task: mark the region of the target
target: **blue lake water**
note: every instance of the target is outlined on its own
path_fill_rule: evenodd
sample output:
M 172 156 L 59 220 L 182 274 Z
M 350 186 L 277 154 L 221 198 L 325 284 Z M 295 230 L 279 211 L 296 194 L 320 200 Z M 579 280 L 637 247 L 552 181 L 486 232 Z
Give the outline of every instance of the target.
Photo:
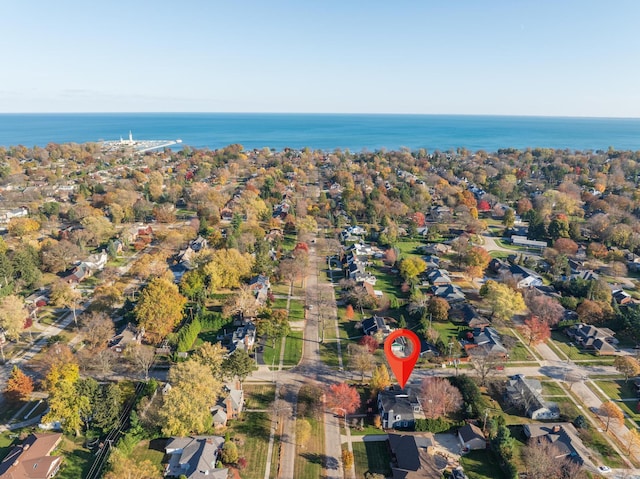
M 49 143 L 82 142 L 127 138 L 131 130 L 135 139 L 166 140 L 182 139 L 183 144 L 198 148 L 217 148 L 238 142 L 246 148 L 308 148 L 321 150 L 348 149 L 352 151 L 407 148 L 413 149 L 445 150 L 463 147 L 473 151 L 481 149 L 491 152 L 501 148 L 549 147 L 576 150 L 605 150 L 610 146 L 619 149 L 640 150 L 640 119 L 539 117 L 433 115 L 310 114 L 188 113 L 94 113 L 88 114 L 0 114 L 0 145 L 44 146 Z

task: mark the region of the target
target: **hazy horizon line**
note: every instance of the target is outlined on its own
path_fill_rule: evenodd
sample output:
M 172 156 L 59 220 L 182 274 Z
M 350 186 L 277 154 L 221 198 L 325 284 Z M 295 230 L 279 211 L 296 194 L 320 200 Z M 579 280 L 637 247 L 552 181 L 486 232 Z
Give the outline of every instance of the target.
M 404 113 L 382 112 L 309 112 L 265 111 L 51 111 L 27 112 L 10 111 L 8 112 L 0 112 L 0 115 L 114 115 L 131 114 L 152 115 L 156 114 L 163 115 L 183 114 L 194 115 L 220 114 L 229 115 L 302 115 L 325 116 L 436 116 L 478 117 L 500 117 L 578 119 L 602 119 L 639 120 L 640 116 L 594 116 L 588 115 L 516 114 L 494 113 Z

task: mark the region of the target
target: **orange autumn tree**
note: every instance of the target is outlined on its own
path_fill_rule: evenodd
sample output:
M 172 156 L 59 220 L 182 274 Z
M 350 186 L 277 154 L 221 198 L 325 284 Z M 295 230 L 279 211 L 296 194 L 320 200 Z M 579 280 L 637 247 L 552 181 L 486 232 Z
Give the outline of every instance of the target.
M 355 314 L 354 311 L 353 307 L 350 303 L 349 305 L 347 305 L 345 313 L 345 318 L 349 320 L 351 320 L 353 319 Z
M 5 396 L 8 400 L 13 402 L 29 400 L 33 391 L 34 387 L 32 379 L 16 366 L 14 366 L 10 378 L 8 379 L 6 388 L 4 392 Z

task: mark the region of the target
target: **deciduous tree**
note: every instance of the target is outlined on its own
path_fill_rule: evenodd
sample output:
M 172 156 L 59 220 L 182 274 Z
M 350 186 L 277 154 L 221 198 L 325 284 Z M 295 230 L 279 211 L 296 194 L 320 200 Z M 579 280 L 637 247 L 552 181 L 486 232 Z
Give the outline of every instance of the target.
M 627 382 L 630 376 L 636 376 L 640 374 L 640 363 L 634 358 L 630 356 L 616 356 L 614 363 L 615 368 L 625 376 L 625 382 Z
M 153 347 L 131 342 L 125 347 L 124 354 L 125 359 L 127 359 L 134 370 L 140 373 L 145 380 L 149 380 L 149 372 L 155 359 L 155 351 Z
M 349 368 L 361 374 L 361 382 L 363 382 L 366 374 L 372 371 L 374 367 L 374 363 L 372 355 L 369 351 L 368 347 L 354 344 L 349 344 L 348 348 L 349 354 Z
M 158 277 L 151 280 L 143 290 L 134 311 L 140 327 L 144 328 L 146 333 L 150 335 L 154 340 L 158 340 L 169 334 L 173 329 L 183 319 L 183 310 L 187 300 L 179 293 L 178 288 L 172 281 L 165 277 Z
M 66 307 L 71 309 L 73 314 L 74 323 L 77 327 L 77 316 L 76 311 L 78 303 L 81 297 L 81 293 L 68 283 L 62 280 L 59 280 L 51 286 L 50 298 L 53 304 L 59 307 Z
M 108 343 L 115 335 L 115 330 L 113 320 L 107 314 L 100 312 L 85 313 L 81 317 L 81 332 L 83 333 L 84 343 L 90 350 L 95 351 L 103 349 L 107 347 Z
M 11 295 L 6 296 L 0 300 L 0 328 L 4 330 L 4 333 L 7 338 L 16 340 L 19 339 L 20 332 L 24 329 L 25 321 L 28 315 L 23 299 L 16 295 L 11 294 Z
M 423 379 L 420 388 L 421 401 L 426 419 L 433 419 L 450 414 L 459 410 L 463 403 L 463 399 L 460 391 L 445 378 L 431 377 Z
M 201 434 L 208 430 L 212 423 L 212 417 L 209 408 L 215 404 L 221 387 L 221 382 L 214 378 L 209 367 L 194 360 L 189 360 L 172 366 L 169 372 L 169 382 L 172 386 L 164 397 L 164 404 L 159 413 L 163 434 L 170 436 L 185 436 L 191 434 Z
M 341 383 L 337 384 L 332 384 L 329 388 L 326 394 L 326 403 L 328 408 L 336 411 L 341 415 L 352 414 L 360 407 L 360 396 L 356 388 L 348 385 L 347 383 Z
M 528 345 L 544 342 L 550 338 L 551 334 L 549 326 L 534 315 L 530 315 L 524 322 L 524 326 L 520 329 L 524 337 L 528 341 Z
M 228 353 L 227 349 L 219 343 L 204 342 L 200 348 L 196 352 L 193 356 L 193 359 L 209 367 L 214 378 L 223 378 L 223 366 L 224 360 Z
M 400 273 L 405 280 L 405 281 L 410 282 L 414 281 L 418 276 L 420 274 L 426 270 L 426 265 L 425 261 L 418 257 L 410 257 L 402 260 L 400 264 Z
M 14 402 L 21 401 L 26 401 L 30 399 L 34 387 L 32 379 L 16 366 L 14 366 L 7 382 L 7 386 L 4 392 L 5 397 L 10 401 Z
M 241 280 L 248 277 L 251 273 L 253 262 L 251 255 L 247 253 L 242 253 L 235 248 L 218 250 L 214 252 L 211 261 L 204 266 L 204 271 L 209 279 L 210 286 L 214 290 L 226 288 L 236 288 L 240 286 Z
M 162 479 L 161 471 L 148 459 L 142 460 L 137 460 L 128 456 L 116 447 L 109 458 L 109 470 L 104 477 L 106 479 Z
M 615 420 L 613 421 L 621 424 L 624 419 L 624 415 L 620 407 L 616 405 L 613 401 L 609 401 L 602 403 L 598 410 L 598 414 L 606 418 L 606 427 L 605 431 L 608 431 L 609 426 L 611 420 Z
M 427 313 L 431 315 L 432 320 L 437 321 L 447 321 L 450 308 L 449 303 L 445 299 L 434 296 L 430 298 L 427 307 Z
M 491 308 L 492 312 L 492 318 L 503 321 L 511 319 L 513 315 L 526 311 L 526 306 L 523 298 L 520 292 L 512 290 L 509 286 L 489 279 L 481 288 L 480 293 Z
M 581 466 L 567 457 L 561 457 L 561 453 L 556 445 L 547 441 L 538 441 L 532 440 L 523 450 L 522 459 L 526 470 L 527 478 L 536 479 L 583 479 L 587 477 L 586 472 L 582 470 Z
M 379 345 L 377 339 L 373 336 L 368 335 L 364 335 L 358 342 L 359 345 L 365 347 L 370 354 L 372 354 L 378 349 Z
M 246 316 L 252 317 L 255 316 L 258 310 L 259 306 L 253 291 L 250 286 L 242 284 L 239 289 L 229 296 L 223 307 L 223 314 L 226 316 L 233 316 L 238 314 L 242 322 Z
M 480 380 L 480 385 L 485 386 L 487 378 L 491 375 L 495 373 L 497 366 L 503 364 L 504 360 L 497 354 L 481 352 L 474 352 L 472 350 L 470 363 L 473 369 L 477 374 Z
M 391 380 L 388 369 L 385 364 L 381 364 L 374 369 L 370 383 L 371 395 L 375 398 L 379 392 L 391 385 Z
M 525 301 L 526 305 L 531 312 L 550 327 L 557 325 L 564 315 L 564 309 L 560 303 L 554 298 L 540 294 L 526 294 Z

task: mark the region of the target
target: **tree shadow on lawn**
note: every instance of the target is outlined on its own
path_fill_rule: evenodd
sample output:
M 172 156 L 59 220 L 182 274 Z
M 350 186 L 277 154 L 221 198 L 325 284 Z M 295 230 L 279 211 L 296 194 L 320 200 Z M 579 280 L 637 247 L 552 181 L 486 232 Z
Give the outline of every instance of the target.
M 314 464 L 318 464 L 328 469 L 333 470 L 337 470 L 339 466 L 339 461 L 335 457 L 317 453 L 310 453 L 306 452 L 299 455 L 304 458 L 308 461 Z
M 249 436 L 256 437 L 269 438 L 270 432 L 270 421 L 266 413 L 246 413 L 243 418 L 237 421 L 234 428 L 237 432 Z

